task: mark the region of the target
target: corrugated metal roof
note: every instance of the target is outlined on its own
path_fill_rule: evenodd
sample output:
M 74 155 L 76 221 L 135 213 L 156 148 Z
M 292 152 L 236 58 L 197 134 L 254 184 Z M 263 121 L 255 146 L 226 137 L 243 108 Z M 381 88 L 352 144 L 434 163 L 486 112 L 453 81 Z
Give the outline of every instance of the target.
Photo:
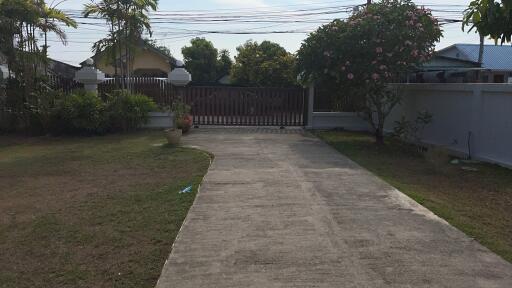
M 500 70 L 512 70 L 512 46 L 508 45 L 499 46 L 491 45 L 485 45 L 482 68 Z M 470 61 L 477 62 L 479 53 L 479 44 L 455 44 L 439 51 L 439 55 Z

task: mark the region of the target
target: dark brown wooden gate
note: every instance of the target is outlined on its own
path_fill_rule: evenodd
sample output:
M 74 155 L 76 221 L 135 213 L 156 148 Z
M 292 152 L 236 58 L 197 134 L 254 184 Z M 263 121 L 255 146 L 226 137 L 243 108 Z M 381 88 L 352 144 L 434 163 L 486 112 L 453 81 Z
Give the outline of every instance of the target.
M 236 87 L 192 87 L 177 88 L 175 93 L 176 97 L 180 97 L 186 103 L 191 106 L 195 125 L 251 126 L 305 126 L 305 115 L 306 99 L 305 90 L 301 88 L 258 88 Z
M 263 88 L 220 86 L 197 86 L 175 87 L 163 79 L 151 78 L 131 78 L 131 89 L 135 92 L 147 95 L 153 99 L 159 105 L 169 107 L 171 103 L 179 99 L 191 106 L 191 113 L 194 117 L 194 125 L 254 126 L 305 126 L 307 118 L 304 111 L 307 106 L 306 91 L 300 87 L 286 88 Z M 110 79 L 99 85 L 99 94 L 105 95 L 121 87 L 119 80 Z

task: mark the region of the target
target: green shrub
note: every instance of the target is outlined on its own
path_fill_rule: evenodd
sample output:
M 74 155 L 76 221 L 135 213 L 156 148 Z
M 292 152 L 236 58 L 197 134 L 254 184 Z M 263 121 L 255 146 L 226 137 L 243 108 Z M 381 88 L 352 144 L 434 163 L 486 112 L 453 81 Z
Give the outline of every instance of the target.
M 66 96 L 57 104 L 52 116 L 52 121 L 51 129 L 53 133 L 62 134 L 60 133 L 73 134 L 101 134 L 106 132 L 108 128 L 108 125 L 106 117 L 106 105 L 95 93 L 80 91 L 73 94 Z
M 66 98 L 66 96 L 63 91 L 48 90 L 42 92 L 37 96 L 37 100 L 36 105 L 28 105 L 27 110 L 29 114 L 29 120 L 28 124 L 27 131 L 34 135 L 40 135 L 52 132 L 52 129 L 55 125 L 54 120 L 54 116 L 58 111 L 58 104 Z
M 19 89 L 10 89 L 8 96 L 0 96 L 0 131 L 11 132 L 23 130 L 35 134 L 49 133 L 58 135 L 65 134 L 103 134 L 108 132 L 125 131 L 133 130 L 148 122 L 149 118 L 149 112 L 157 110 L 157 105 L 149 97 L 139 94 L 132 94 L 127 91 L 116 91 L 107 96 L 106 101 L 102 100 L 96 93 L 80 91 L 67 95 L 61 92 L 49 90 L 40 92 L 31 102 L 18 96 Z
M 115 91 L 108 96 L 107 105 L 107 111 L 110 128 L 116 131 L 120 130 L 123 131 L 128 131 L 133 130 L 148 122 L 149 118 L 149 112 L 157 110 L 157 106 L 151 98 L 141 94 L 132 94 L 127 91 L 119 90 L 120 91 Z
M 23 129 L 27 121 L 25 115 L 25 104 L 26 100 L 23 96 L 23 87 L 20 82 L 13 78 L 10 78 L 5 85 L 5 92 L 2 92 L 0 99 L 0 107 L 1 111 L 0 128 L 3 132 L 16 132 Z
M 11 78 L 6 82 L 5 89 L 0 86 L 0 131 L 9 132 L 25 132 L 34 135 L 40 135 L 48 132 L 49 120 L 55 106 L 56 99 L 62 99 L 63 95 L 61 92 L 48 89 L 42 80 L 36 90 L 27 97 L 24 93 L 25 87 L 17 79 Z

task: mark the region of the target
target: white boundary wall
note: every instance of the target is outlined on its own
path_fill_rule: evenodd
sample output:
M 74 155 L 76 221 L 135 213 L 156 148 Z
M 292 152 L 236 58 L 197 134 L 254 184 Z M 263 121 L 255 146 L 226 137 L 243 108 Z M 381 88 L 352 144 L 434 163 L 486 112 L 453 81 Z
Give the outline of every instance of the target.
M 312 126 L 313 129 L 331 129 L 340 128 L 352 131 L 369 131 L 370 127 L 369 123 L 361 117 L 358 113 L 352 112 L 314 112 L 312 116 L 313 125 Z
M 453 151 L 467 155 L 469 142 L 473 158 L 496 163 L 512 167 L 512 85 L 508 84 L 403 84 L 399 85 L 404 89 L 402 104 L 396 108 L 387 120 L 386 129 L 391 131 L 395 122 L 403 115 L 412 122 L 421 111 L 427 111 L 433 114 L 433 121 L 424 130 L 422 138 L 425 143 L 442 146 Z M 355 113 L 323 113 L 315 112 L 312 116 L 311 129 L 319 129 L 342 128 L 349 130 L 368 130 L 368 125 Z
M 173 119 L 173 114 L 168 112 L 150 112 L 149 115 L 149 120 L 147 124 L 142 127 L 144 128 L 172 128 L 174 120 Z

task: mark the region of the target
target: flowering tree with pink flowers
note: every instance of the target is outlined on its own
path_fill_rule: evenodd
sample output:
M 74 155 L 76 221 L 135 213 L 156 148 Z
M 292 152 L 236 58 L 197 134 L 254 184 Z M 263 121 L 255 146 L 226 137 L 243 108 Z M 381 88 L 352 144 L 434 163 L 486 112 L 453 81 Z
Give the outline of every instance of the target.
M 431 58 L 435 48 L 435 43 L 440 39 L 442 32 L 437 20 L 433 17 L 431 11 L 417 6 L 410 0 L 383 0 L 377 3 L 372 4 L 355 13 L 345 21 L 337 20 L 321 27 L 307 38 L 302 45 L 298 53 L 298 65 L 303 79 L 324 83 L 345 94 L 355 95 L 362 100 L 360 110 L 364 112 L 374 130 L 377 142 L 383 144 L 383 132 L 385 120 L 391 111 L 400 101 L 400 96 L 396 88 L 391 88 L 390 83 L 400 82 L 406 75 Z

